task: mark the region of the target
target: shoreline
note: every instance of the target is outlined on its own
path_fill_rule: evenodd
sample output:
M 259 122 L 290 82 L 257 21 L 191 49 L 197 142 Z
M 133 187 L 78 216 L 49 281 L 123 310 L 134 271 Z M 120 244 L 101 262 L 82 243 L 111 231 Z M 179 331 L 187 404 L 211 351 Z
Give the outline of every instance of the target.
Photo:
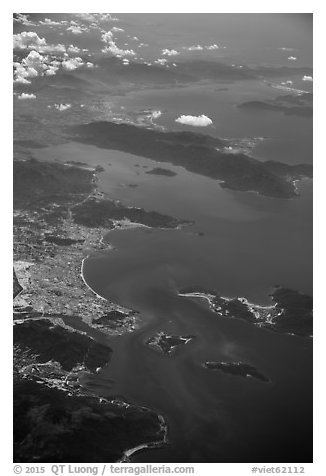
M 127 463 L 131 462 L 130 459 L 131 456 L 142 450 L 147 449 L 147 450 L 160 448 L 168 443 L 167 435 L 168 431 L 168 427 L 166 422 L 161 414 L 157 414 L 160 424 L 160 431 L 163 431 L 163 439 L 160 441 L 155 441 L 141 444 L 126 450 L 123 453 L 123 457 L 115 463 Z M 145 407 L 138 407 L 141 408 L 147 408 Z

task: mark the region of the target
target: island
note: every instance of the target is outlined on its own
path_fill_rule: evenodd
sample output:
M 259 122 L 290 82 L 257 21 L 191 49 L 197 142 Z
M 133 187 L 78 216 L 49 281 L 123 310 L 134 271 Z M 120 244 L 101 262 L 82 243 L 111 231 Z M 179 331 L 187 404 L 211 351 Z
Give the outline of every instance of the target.
M 72 140 L 106 149 L 117 150 L 145 157 L 158 162 L 165 162 L 184 167 L 188 171 L 212 178 L 218 181 L 221 187 L 244 192 L 253 191 L 264 196 L 287 199 L 297 196 L 298 192 L 295 182 L 305 177 L 312 178 L 312 166 L 308 164 L 289 165 L 274 161 L 260 161 L 243 152 L 243 146 L 239 147 L 237 143 L 207 135 L 185 131 L 179 132 L 171 132 L 141 127 L 130 124 L 104 121 L 90 123 L 67 127 L 67 136 Z
M 192 335 L 184 336 L 169 335 L 162 331 L 157 333 L 146 341 L 146 345 L 152 349 L 161 353 L 170 355 L 179 347 L 187 344 L 192 341 L 196 337 Z
M 313 299 L 311 296 L 289 289 L 276 285 L 270 295 L 272 304 L 268 305 L 262 305 L 249 302 L 245 297 L 227 297 L 221 296 L 214 290 L 207 291 L 193 287 L 188 287 L 180 290 L 179 295 L 184 297 L 204 299 L 208 301 L 211 310 L 215 312 L 219 317 L 226 318 L 235 318 L 243 320 L 258 327 L 265 328 L 276 332 L 311 338 L 313 334 Z
M 146 174 L 157 175 L 172 177 L 177 175 L 176 173 L 168 169 L 157 167 L 151 170 L 146 172 Z
M 240 362 L 216 362 L 206 361 L 203 365 L 204 368 L 211 370 L 218 370 L 224 373 L 234 376 L 238 376 L 246 378 L 251 377 L 259 380 L 265 382 L 269 382 L 269 379 L 267 378 L 253 366 Z
M 303 117 L 312 117 L 313 113 L 313 93 L 300 93 L 302 94 L 290 95 L 291 94 L 278 96 L 274 99 L 262 101 L 261 100 L 247 101 L 238 105 L 239 108 L 249 110 L 274 111 L 283 113 L 285 115 L 295 115 Z

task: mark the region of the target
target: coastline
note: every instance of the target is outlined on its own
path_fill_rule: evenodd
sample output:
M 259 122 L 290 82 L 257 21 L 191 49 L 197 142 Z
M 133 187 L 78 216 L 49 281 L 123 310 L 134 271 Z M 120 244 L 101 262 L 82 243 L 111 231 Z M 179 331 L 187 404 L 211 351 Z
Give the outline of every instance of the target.
M 158 414 L 158 418 L 160 422 L 160 429 L 163 433 L 163 438 L 161 441 L 157 441 L 145 443 L 142 444 L 129 449 L 125 450 L 122 458 L 115 463 L 127 463 L 131 462 L 130 457 L 140 451 L 146 449 L 154 449 L 162 447 L 168 443 L 167 432 L 168 434 L 168 429 L 167 424 L 162 415 Z M 144 406 L 139 408 L 145 408 Z

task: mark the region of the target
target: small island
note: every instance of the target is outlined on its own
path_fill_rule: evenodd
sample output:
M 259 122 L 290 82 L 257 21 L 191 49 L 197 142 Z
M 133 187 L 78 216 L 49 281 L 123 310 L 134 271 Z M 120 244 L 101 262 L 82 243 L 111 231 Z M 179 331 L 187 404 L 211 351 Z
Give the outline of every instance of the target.
M 164 354 L 168 354 L 168 355 L 172 354 L 174 350 L 180 346 L 186 345 L 188 343 L 192 341 L 196 337 L 191 335 L 187 336 L 183 336 L 169 335 L 162 331 L 163 332 L 159 332 L 147 340 L 146 343 L 148 346 L 154 350 Z
M 146 172 L 146 174 L 157 175 L 172 177 L 177 175 L 176 173 L 168 169 L 157 167 L 158 168 L 154 168 L 151 170 Z
M 240 362 L 216 362 L 206 361 L 203 365 L 204 368 L 211 370 L 218 370 L 222 372 L 226 373 L 230 375 L 243 377 L 246 378 L 251 377 L 259 380 L 265 382 L 269 382 L 269 379 L 267 378 L 253 366 Z
M 313 113 L 313 93 L 303 93 L 294 95 L 292 94 L 279 96 L 274 99 L 262 101 L 260 100 L 249 101 L 239 104 L 238 107 L 242 109 L 252 110 L 271 111 L 281 112 L 285 115 L 294 115 L 304 117 L 312 117 Z

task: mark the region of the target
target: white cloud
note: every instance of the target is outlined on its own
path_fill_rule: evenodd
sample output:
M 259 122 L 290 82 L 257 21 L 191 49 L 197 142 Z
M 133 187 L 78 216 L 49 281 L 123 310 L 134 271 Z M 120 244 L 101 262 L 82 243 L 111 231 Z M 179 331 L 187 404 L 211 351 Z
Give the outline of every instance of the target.
M 162 59 L 160 58 L 156 60 L 155 59 L 154 63 L 162 65 L 165 65 L 167 63 L 167 59 Z
M 31 81 L 30 81 L 25 77 L 21 75 L 17 74 L 14 79 L 14 83 L 25 84 L 31 84 Z
M 87 62 L 86 65 L 87 68 L 93 68 L 94 66 L 95 65 L 91 62 Z
M 29 31 L 25 31 L 20 33 L 13 36 L 13 45 L 14 49 L 18 49 L 25 50 L 25 49 L 34 50 L 39 52 L 60 53 L 65 53 L 66 49 L 65 45 L 61 44 L 56 45 L 52 44 L 48 45 L 45 38 L 40 38 L 36 32 Z
M 159 118 L 162 114 L 163 113 L 159 110 L 155 110 L 153 111 L 152 112 L 151 116 L 154 120 L 155 119 Z
M 173 49 L 163 49 L 162 51 L 162 55 L 170 56 L 174 56 L 179 54 L 179 52 Z
M 297 58 L 293 56 L 289 56 L 288 59 L 288 60 L 292 61 L 296 61 L 297 59 Z
M 62 67 L 67 71 L 72 71 L 84 65 L 82 58 L 78 57 L 74 57 L 76 58 L 70 58 L 62 62 Z
M 201 114 L 203 115 L 196 116 L 186 115 L 182 115 L 174 121 L 182 124 L 189 125 L 195 127 L 205 127 L 210 125 L 214 123 L 213 122 L 210 118 L 205 115 Z
M 56 26 L 61 25 L 61 22 L 55 21 L 51 19 L 47 18 L 45 18 L 42 22 L 42 19 L 39 23 L 42 25 L 52 26 Z
M 81 51 L 79 47 L 72 45 L 70 45 L 67 49 L 68 52 L 71 53 L 79 53 Z
M 114 55 L 115 56 L 120 57 L 131 56 L 135 56 L 135 54 L 134 50 L 130 49 L 125 49 L 127 50 L 121 49 L 119 48 L 114 41 L 109 41 L 109 45 L 111 46 L 107 46 L 101 50 L 104 53 L 108 53 L 108 52 Z
M 43 70 L 47 67 L 44 63 L 45 61 L 45 57 L 38 52 L 34 50 L 33 50 L 22 60 L 22 64 L 27 66 L 28 67 L 32 67 L 39 70 Z
M 71 104 L 54 104 L 54 108 L 61 112 L 66 110 L 70 108 L 71 108 Z
M 123 65 L 129 65 L 130 62 L 129 59 L 125 58 L 124 57 L 122 61 Z
M 45 61 L 45 59 L 42 55 L 37 52 L 33 50 L 29 53 L 27 57 L 23 59 L 21 63 L 17 62 L 14 63 L 14 82 L 24 84 L 29 84 L 31 81 L 28 79 L 37 77 L 38 75 L 42 75 L 47 68 Z
M 28 15 L 19 13 L 16 14 L 14 14 L 14 21 L 22 24 L 26 26 L 35 26 L 37 25 L 28 19 Z
M 313 81 L 313 77 L 308 75 L 304 75 L 302 79 L 304 81 L 314 82 Z
M 51 61 L 48 55 L 44 56 L 37 51 L 33 50 L 32 49 L 26 57 L 22 59 L 21 63 L 17 62 L 14 62 L 14 82 L 24 84 L 30 84 L 30 79 L 39 76 L 48 76 L 55 75 L 61 63 L 57 60 Z
M 44 74 L 47 76 L 54 76 L 59 68 L 57 66 L 49 65 L 47 69 Z
M 65 45 L 61 44 L 56 44 L 58 45 L 49 44 L 51 45 L 46 45 L 38 48 L 38 51 L 42 52 L 57 53 L 64 53 L 66 52 L 66 48 Z
M 67 28 L 67 31 L 71 31 L 71 33 L 76 34 L 76 35 L 81 34 L 84 32 L 88 31 L 87 27 L 80 25 L 75 22 L 72 21 L 71 24 L 71 26 Z
M 288 80 L 284 82 L 281 82 L 281 85 L 292 86 L 293 85 L 293 81 L 289 80 Z
M 110 30 L 106 32 L 103 32 L 101 36 L 101 40 L 105 43 L 110 43 L 113 39 L 113 34 L 111 30 Z
M 95 23 L 109 21 L 119 21 L 119 19 L 115 17 L 112 17 L 110 13 L 77 13 L 75 15 L 85 21 L 93 22 Z
M 214 50 L 219 49 L 219 46 L 216 44 L 211 45 L 205 46 L 205 49 L 210 50 Z
M 37 97 L 33 94 L 23 93 L 21 93 L 18 97 L 19 100 L 34 99 Z
M 277 49 L 279 50 L 289 52 L 294 51 L 294 48 L 285 47 L 281 47 Z
M 200 51 L 204 49 L 201 45 L 194 45 L 187 48 L 188 47 L 184 48 L 189 50 L 187 51 Z
M 121 28 L 115 27 L 114 26 L 111 30 L 111 31 L 116 32 L 124 32 L 125 30 Z
M 36 32 L 29 31 L 29 32 L 25 31 L 20 33 L 16 34 L 13 35 L 13 47 L 19 49 L 38 49 L 38 48 L 46 45 L 46 41 L 45 38 L 40 38 Z

